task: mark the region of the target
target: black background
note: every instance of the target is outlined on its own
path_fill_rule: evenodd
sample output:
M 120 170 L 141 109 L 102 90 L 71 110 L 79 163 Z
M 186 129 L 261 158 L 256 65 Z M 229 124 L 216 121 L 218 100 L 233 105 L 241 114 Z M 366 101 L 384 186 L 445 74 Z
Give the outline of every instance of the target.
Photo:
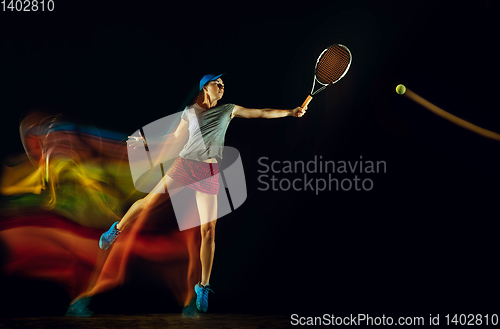
M 336 42 L 349 46 L 354 58 L 349 73 L 337 84 L 314 97 L 305 117 L 276 120 L 233 120 L 226 135 L 226 144 L 240 150 L 246 175 L 248 198 L 239 209 L 217 222 L 217 249 L 211 281 L 216 294 L 211 296 L 211 312 L 254 312 L 310 315 L 354 313 L 420 315 L 450 312 L 492 313 L 498 291 L 497 249 L 498 142 L 487 140 L 443 120 L 407 98 L 396 94 L 394 87 L 401 83 L 441 108 L 485 128 L 500 132 L 497 94 L 499 67 L 497 59 L 498 5 L 492 1 L 318 1 L 276 3 L 264 2 L 131 2 L 66 2 L 55 0 L 55 12 L 0 12 L 0 95 L 2 156 L 24 152 L 18 134 L 20 116 L 33 107 L 44 107 L 74 115 L 94 123 L 98 127 L 126 135 L 155 120 L 178 111 L 190 88 L 206 73 L 229 72 L 223 101 L 249 107 L 292 108 L 301 104 L 310 91 L 315 60 L 324 48 Z M 362 176 L 374 180 L 372 191 L 325 191 L 317 195 L 312 191 L 259 191 L 257 159 L 266 156 L 271 160 L 310 161 L 315 155 L 326 160 L 367 160 L 387 162 L 387 172 Z M 94 307 L 103 312 L 164 312 L 154 282 L 138 269 L 135 283 L 98 297 Z M 34 284 L 23 287 L 27 299 L 52 301 L 43 307 L 44 312 L 64 313 L 67 302 L 65 295 Z M 40 298 L 45 289 L 52 294 Z

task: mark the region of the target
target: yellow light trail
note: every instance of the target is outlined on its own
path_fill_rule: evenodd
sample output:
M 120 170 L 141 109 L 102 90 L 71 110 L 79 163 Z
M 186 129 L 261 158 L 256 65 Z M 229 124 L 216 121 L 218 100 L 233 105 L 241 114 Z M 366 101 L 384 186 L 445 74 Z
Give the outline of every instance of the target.
M 439 116 L 461 127 L 469 130 L 482 136 L 495 140 L 500 141 L 500 134 L 480 127 L 460 118 L 449 113 L 428 101 L 407 88 L 406 89 L 405 96 L 411 99 L 429 110 Z

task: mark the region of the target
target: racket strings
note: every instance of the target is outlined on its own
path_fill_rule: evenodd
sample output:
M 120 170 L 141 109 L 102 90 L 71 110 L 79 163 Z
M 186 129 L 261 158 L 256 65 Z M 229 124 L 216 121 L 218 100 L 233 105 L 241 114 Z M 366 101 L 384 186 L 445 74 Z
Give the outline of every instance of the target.
M 340 79 L 348 68 L 350 63 L 351 57 L 350 52 L 345 48 L 341 46 L 336 45 L 328 49 L 323 55 L 319 61 L 316 68 L 316 76 L 319 82 L 326 84 L 330 84 Z

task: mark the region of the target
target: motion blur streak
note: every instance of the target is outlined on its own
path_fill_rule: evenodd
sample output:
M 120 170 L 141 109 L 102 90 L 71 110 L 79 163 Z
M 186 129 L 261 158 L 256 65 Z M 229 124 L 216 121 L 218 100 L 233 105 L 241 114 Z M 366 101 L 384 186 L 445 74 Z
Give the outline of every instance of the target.
M 484 137 L 500 141 L 500 134 L 493 132 L 473 124 L 469 122 L 455 116 L 447 112 L 426 100 L 420 96 L 413 92 L 407 88 L 405 96 L 413 100 L 427 109 L 443 118 L 463 128 L 467 129 Z
M 200 234 L 197 228 L 179 231 L 171 204 L 168 199 L 162 205 L 144 212 L 129 229 L 125 230 L 112 247 L 107 252 L 98 248 L 99 237 L 114 221 L 119 220 L 131 204 L 145 195 L 134 188 L 128 163 L 125 136 L 109 131 L 101 131 L 78 119 L 32 111 L 21 123 L 20 131 L 25 153 L 7 159 L 3 167 L 0 188 L 2 195 L 0 219 L 0 240 L 6 248 L 7 255 L 3 273 L 8 276 L 57 282 L 68 292 L 69 299 L 90 296 L 107 291 L 127 282 L 128 270 L 135 260 L 141 260 L 141 270 L 153 273 L 159 284 L 168 287 L 181 306 L 187 305 L 193 294 L 193 288 L 201 270 L 199 255 Z M 195 208 L 192 216 L 198 216 Z

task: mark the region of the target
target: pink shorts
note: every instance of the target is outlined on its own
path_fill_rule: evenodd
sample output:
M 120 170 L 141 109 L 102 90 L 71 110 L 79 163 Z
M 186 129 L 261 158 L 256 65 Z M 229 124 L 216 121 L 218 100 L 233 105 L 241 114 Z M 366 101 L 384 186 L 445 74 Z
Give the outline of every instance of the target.
M 218 163 L 209 163 L 198 161 L 190 160 L 178 157 L 166 174 L 173 179 L 194 190 L 208 194 L 217 195 L 219 190 L 219 167 Z

